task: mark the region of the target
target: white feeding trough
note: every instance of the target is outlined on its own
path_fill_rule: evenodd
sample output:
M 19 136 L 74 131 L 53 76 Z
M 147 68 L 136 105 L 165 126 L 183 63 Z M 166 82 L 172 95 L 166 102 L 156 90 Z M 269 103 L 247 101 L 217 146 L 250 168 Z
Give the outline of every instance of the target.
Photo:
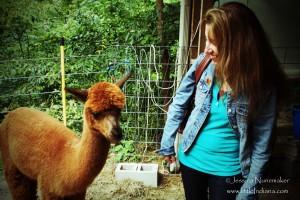
M 158 164 L 135 163 L 119 163 L 116 168 L 115 173 L 116 180 L 122 180 L 129 179 L 131 180 L 143 182 L 145 186 L 148 186 L 157 187 L 158 183 Z

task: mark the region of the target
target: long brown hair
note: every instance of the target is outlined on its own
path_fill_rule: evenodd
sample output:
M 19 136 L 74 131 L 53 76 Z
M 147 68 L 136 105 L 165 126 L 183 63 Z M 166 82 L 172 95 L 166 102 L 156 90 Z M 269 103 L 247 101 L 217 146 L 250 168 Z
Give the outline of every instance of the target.
M 261 24 L 255 15 L 253 11 L 246 6 L 240 3 L 233 2 L 224 4 L 219 8 L 211 8 L 206 14 L 203 21 L 203 25 L 210 25 L 211 29 L 211 33 L 216 42 L 219 54 L 218 55 L 218 61 L 216 65 L 216 78 L 222 83 L 226 81 L 231 88 L 233 97 L 242 94 L 248 98 L 249 104 L 249 112 L 248 119 L 255 116 L 257 109 L 261 102 L 263 102 L 266 97 L 266 91 L 275 88 L 279 97 L 283 96 L 285 81 L 285 75 L 279 64 Z

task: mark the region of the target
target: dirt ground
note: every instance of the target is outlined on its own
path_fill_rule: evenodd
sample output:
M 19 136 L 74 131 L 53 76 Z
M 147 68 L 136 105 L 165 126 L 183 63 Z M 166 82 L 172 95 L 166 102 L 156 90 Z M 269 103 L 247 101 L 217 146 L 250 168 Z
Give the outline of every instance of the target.
M 86 200 L 125 200 L 129 199 L 140 200 L 184 200 L 184 194 L 180 174 L 166 174 L 158 159 L 150 162 L 159 164 L 159 175 L 158 186 L 157 188 L 144 186 L 142 183 L 128 180 L 120 182 L 117 181 L 114 174 L 117 163 L 115 161 L 115 155 L 111 154 L 110 155 L 103 169 L 88 189 L 87 193 Z M 266 189 L 272 189 L 272 191 L 276 191 L 278 189 L 287 189 L 288 194 L 276 194 L 267 193 L 259 195 L 261 200 L 300 200 L 300 182 L 299 175 L 293 175 L 298 179 L 291 179 L 290 183 L 285 185 L 279 184 L 272 184 L 262 185 Z M 284 171 L 290 172 L 294 168 L 299 170 L 299 167 L 294 167 L 284 163 L 286 162 L 279 156 L 273 165 L 276 166 L 270 174 L 276 175 L 273 172 Z M 3 176 L 3 172 L 0 170 L 0 200 L 12 200 L 6 183 Z M 290 142 L 285 144 L 278 144 L 276 149 L 283 149 L 286 154 L 291 155 L 291 149 L 296 150 L 294 155 L 298 154 L 294 144 Z M 288 121 L 291 121 L 291 115 L 281 115 L 279 120 L 281 120 L 279 124 L 284 124 Z M 288 138 L 286 134 L 291 132 L 290 128 L 285 130 L 284 127 L 279 130 L 285 134 L 279 134 L 286 138 Z M 292 163 L 300 166 L 300 160 L 298 158 L 296 163 Z M 283 178 L 285 177 L 286 173 L 283 173 Z M 293 148 L 287 148 L 292 145 Z M 281 178 L 281 175 L 277 176 Z
M 87 192 L 86 200 L 133 200 L 184 200 L 184 193 L 182 185 L 181 178 L 179 174 L 166 174 L 162 168 L 164 168 L 159 164 L 159 179 L 157 188 L 144 186 L 142 183 L 128 180 L 118 182 L 115 178 L 115 174 L 114 174 L 117 163 L 114 161 L 114 157 L 110 156 L 101 172 L 90 186 Z M 263 188 L 267 190 L 271 189 L 275 191 L 275 190 L 280 189 L 286 189 L 288 192 L 288 194 L 272 194 L 270 193 L 260 194 L 260 200 L 300 200 L 300 194 L 299 190 L 300 186 L 300 180 L 296 181 L 292 181 L 288 184 L 283 185 L 281 184 L 271 184 L 263 185 Z M 0 200 L 12 200 L 2 173 L 0 173 Z
M 87 193 L 86 200 L 125 200 L 129 199 L 142 200 L 184 200 L 184 193 L 181 181 L 180 175 L 176 174 L 163 174 L 162 168 L 159 164 L 159 180 L 157 188 L 153 187 L 145 187 L 142 183 L 128 180 L 122 181 L 117 181 L 114 174 L 116 165 L 117 164 L 112 156 L 107 161 L 103 169 L 88 189 Z M 1 175 L 0 180 L 0 200 L 12 200 L 9 192 L 5 181 L 3 175 Z

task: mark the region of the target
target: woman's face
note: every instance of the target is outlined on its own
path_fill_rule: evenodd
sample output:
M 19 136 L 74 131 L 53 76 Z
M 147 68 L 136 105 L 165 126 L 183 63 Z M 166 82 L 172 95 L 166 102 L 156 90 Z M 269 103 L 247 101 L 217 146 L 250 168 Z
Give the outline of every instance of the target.
M 204 51 L 206 55 L 207 54 L 210 55 L 210 59 L 211 58 L 213 63 L 217 63 L 218 57 L 218 50 L 216 45 L 214 44 L 216 43 L 214 38 L 213 37 L 211 29 L 211 26 L 209 25 L 205 25 L 205 34 L 206 42 Z

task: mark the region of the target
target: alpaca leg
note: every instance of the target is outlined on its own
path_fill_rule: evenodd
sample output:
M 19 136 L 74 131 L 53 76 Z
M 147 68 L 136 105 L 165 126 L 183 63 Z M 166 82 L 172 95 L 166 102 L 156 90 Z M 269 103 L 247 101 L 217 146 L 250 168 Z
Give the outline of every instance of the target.
M 79 193 L 75 195 L 69 196 L 64 198 L 64 200 L 85 200 L 86 192 L 82 192 L 84 193 Z
M 63 197 L 58 197 L 45 192 L 41 192 L 40 197 L 41 200 L 85 200 L 85 193 L 83 193 L 71 196 Z
M 33 200 L 37 199 L 36 192 L 36 190 L 37 184 L 35 180 L 30 179 L 21 173 L 15 166 L 11 164 L 5 163 L 4 166 L 4 171 L 6 180 L 11 193 L 12 198 L 15 200 Z
M 58 196 L 53 193 L 49 192 L 48 188 L 45 184 L 45 182 L 41 176 L 39 176 L 38 179 L 38 184 L 37 188 L 38 187 L 37 191 L 38 195 L 39 198 L 37 199 L 42 200 L 63 200 L 66 198 L 60 197 Z
M 39 200 L 64 200 L 64 198 L 58 197 L 45 191 L 46 190 L 38 189 L 38 192 Z
M 58 197 L 54 195 L 48 194 L 50 193 L 42 192 L 41 193 L 40 199 L 43 200 L 64 200 L 64 198 Z
M 38 179 L 38 189 L 36 190 L 38 190 L 37 194 L 38 192 L 38 199 L 41 200 L 63 200 L 63 198 L 60 198 L 48 192 L 48 190 L 44 187 L 42 187 L 42 181 L 40 176 Z

